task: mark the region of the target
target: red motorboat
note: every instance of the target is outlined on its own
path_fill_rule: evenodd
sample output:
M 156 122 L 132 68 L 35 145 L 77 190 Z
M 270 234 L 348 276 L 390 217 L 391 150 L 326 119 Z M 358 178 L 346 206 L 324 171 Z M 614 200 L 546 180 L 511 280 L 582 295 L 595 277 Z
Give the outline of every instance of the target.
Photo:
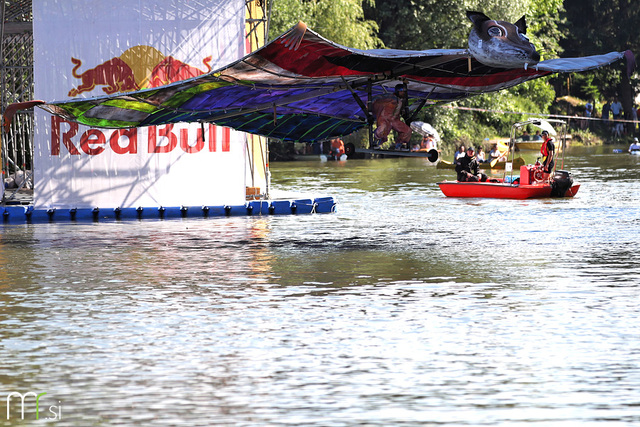
M 577 193 L 581 184 L 574 183 L 570 173 L 565 171 L 556 171 L 551 183 L 538 180 L 529 180 L 531 176 L 535 175 L 539 168 L 534 165 L 526 165 L 521 167 L 521 176 L 513 182 L 506 182 L 502 179 L 497 179 L 485 182 L 469 182 L 447 181 L 437 183 L 446 197 L 485 198 L 522 199 L 556 197 L 574 197 Z
M 543 180 L 543 169 L 541 163 L 537 162 L 533 165 L 524 165 L 520 167 L 520 176 L 514 178 L 513 173 L 508 177 L 500 179 L 492 179 L 485 182 L 472 182 L 444 181 L 437 184 L 446 197 L 483 198 L 522 199 L 557 197 L 575 197 L 581 185 L 574 182 L 570 173 L 563 170 L 555 170 L 550 180 Z M 514 148 L 515 134 L 516 130 L 529 125 L 542 128 L 555 135 L 557 134 L 549 122 L 553 122 L 561 125 L 563 131 L 561 149 L 563 166 L 564 162 L 564 153 L 566 145 L 566 122 L 560 120 L 546 119 L 532 119 L 525 122 L 516 123 L 512 128 L 511 142 L 510 147 Z M 511 171 L 512 162 L 509 163 L 507 170 Z

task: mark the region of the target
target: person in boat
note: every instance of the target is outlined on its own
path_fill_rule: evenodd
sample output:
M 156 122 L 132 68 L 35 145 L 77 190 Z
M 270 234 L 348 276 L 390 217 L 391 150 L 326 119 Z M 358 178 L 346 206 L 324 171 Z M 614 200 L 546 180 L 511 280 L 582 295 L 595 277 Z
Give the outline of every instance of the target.
M 377 127 L 374 132 L 374 148 L 379 148 L 383 143 L 387 141 L 389 133 L 393 130 L 397 131 L 396 147 L 399 148 L 405 145 L 408 147 L 412 132 L 411 127 L 404 123 L 401 119 L 407 108 L 408 104 L 406 89 L 403 84 L 395 85 L 394 94 L 383 95 L 374 99 L 372 108 Z
M 553 140 L 550 136 L 548 131 L 544 130 L 542 133 L 543 143 L 542 143 L 540 151 L 542 155 L 543 177 L 543 180 L 547 180 L 550 175 L 555 163 L 555 145 Z
M 454 154 L 453 161 L 454 164 L 458 164 L 459 160 L 465 156 L 465 147 L 464 145 L 460 145 L 458 149 Z
M 497 144 L 494 144 L 489 154 L 489 158 L 488 161 L 492 161 L 496 159 L 499 159 L 502 155 L 502 154 L 498 149 Z
M 482 146 L 480 146 L 476 155 L 476 156 L 478 163 L 482 163 L 486 162 L 485 158 L 485 154 L 483 150 Z
M 532 138 L 535 141 L 542 141 L 542 138 L 540 130 L 536 130 L 536 132 Z
M 521 140 L 524 141 L 530 141 L 531 138 L 528 132 L 529 131 L 524 130 L 522 134 Z
M 629 153 L 636 151 L 640 151 L 640 145 L 639 141 L 637 137 L 634 137 L 634 141 L 633 142 L 628 149 Z
M 474 148 L 472 146 L 468 147 L 464 156 L 459 159 L 455 169 L 457 173 L 457 180 L 460 182 L 479 182 L 477 181 L 486 182 L 487 180 L 487 175 L 479 172 L 479 165 L 475 155 Z
M 428 151 L 432 149 L 436 149 L 437 151 L 437 144 L 435 138 L 431 135 L 425 135 L 422 140 L 419 148 L 425 151 Z

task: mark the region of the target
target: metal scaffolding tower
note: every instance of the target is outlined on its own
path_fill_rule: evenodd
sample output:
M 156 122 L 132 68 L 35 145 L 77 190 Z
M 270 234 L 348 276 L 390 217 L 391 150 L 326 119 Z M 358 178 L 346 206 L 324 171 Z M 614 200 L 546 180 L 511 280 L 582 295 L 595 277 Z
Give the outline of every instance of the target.
M 3 114 L 8 104 L 25 101 L 33 99 L 34 78 L 33 59 L 32 0 L 1 0 L 1 6 L 2 18 L 0 30 L 0 45 L 2 54 L 0 60 L 1 108 Z M 33 111 L 25 111 L 16 115 L 11 126 L 10 132 L 2 132 L 2 179 L 10 177 L 17 177 L 16 173 L 20 174 L 19 188 L 14 191 L 9 189 L 5 195 L 5 200 L 13 198 L 18 189 L 31 186 L 31 174 L 33 154 L 32 134 L 33 126 Z

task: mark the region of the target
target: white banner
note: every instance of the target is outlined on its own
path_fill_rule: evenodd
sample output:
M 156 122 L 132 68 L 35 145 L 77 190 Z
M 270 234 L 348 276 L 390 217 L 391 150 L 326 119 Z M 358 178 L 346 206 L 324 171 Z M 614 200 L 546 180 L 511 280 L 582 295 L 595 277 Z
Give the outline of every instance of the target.
M 87 98 L 154 87 L 202 74 L 238 59 L 244 55 L 244 0 L 158 0 L 154 1 L 110 0 L 50 0 L 33 2 L 35 61 L 35 99 L 54 100 L 82 97 Z M 245 202 L 245 135 L 229 129 L 207 125 L 203 128 L 198 124 L 181 124 L 125 130 L 95 129 L 67 122 L 36 108 L 34 146 L 34 204 L 36 208 L 94 208 L 214 205 L 239 205 Z

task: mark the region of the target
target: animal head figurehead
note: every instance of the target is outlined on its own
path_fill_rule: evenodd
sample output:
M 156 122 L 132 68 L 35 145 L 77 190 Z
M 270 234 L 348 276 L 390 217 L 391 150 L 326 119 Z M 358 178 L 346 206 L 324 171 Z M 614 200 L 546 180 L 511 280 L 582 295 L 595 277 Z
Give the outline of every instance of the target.
M 540 56 L 526 35 L 526 22 L 524 16 L 514 24 L 508 22 L 492 20 L 482 13 L 468 11 L 467 16 L 473 23 L 473 27 L 469 36 L 469 50 L 475 59 L 485 65 L 501 68 L 519 68 L 537 64 L 540 60 Z

